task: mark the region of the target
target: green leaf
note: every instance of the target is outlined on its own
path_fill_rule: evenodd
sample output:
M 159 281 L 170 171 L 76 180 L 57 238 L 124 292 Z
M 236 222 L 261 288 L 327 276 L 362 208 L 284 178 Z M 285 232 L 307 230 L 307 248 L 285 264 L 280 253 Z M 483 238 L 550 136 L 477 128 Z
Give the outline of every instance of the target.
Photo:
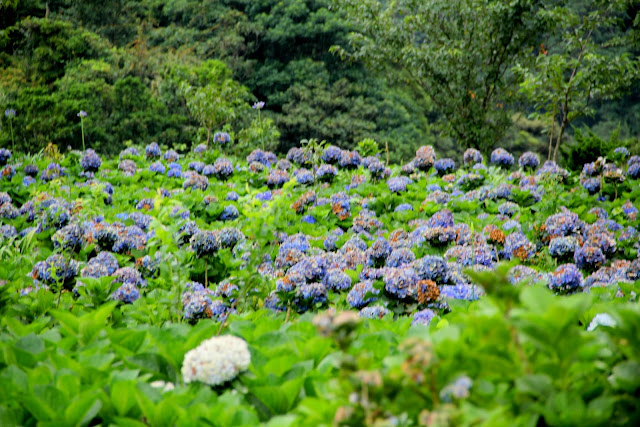
M 110 392 L 111 401 L 119 416 L 125 416 L 136 403 L 136 391 L 134 382 L 124 381 L 119 381 L 111 384 L 111 394 Z
M 626 391 L 632 393 L 636 391 L 640 386 L 640 363 L 633 360 L 628 360 L 617 364 L 612 370 L 612 374 L 609 378 L 610 383 L 612 384 L 614 388 Z
M 68 406 L 65 412 L 65 418 L 68 424 L 73 425 L 87 425 L 97 414 L 102 406 L 101 400 L 93 393 L 89 394 L 81 395 Z

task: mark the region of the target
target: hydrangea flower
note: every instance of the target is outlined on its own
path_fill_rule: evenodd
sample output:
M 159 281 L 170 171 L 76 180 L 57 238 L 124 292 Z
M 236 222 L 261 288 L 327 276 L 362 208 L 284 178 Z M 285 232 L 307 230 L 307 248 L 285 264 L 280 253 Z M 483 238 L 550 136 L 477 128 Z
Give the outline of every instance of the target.
M 118 164 L 118 169 L 126 176 L 134 176 L 137 170 L 137 167 L 135 162 L 131 160 L 127 159 L 122 161 Z
M 160 157 L 162 153 L 159 146 L 156 142 L 152 142 L 152 143 L 146 146 L 145 149 L 145 154 L 147 158 L 153 158 Z
M 606 313 L 597 313 L 594 317 L 588 326 L 587 331 L 593 331 L 599 326 L 614 327 L 618 325 L 614 318 L 610 315 Z
M 413 296 L 415 292 L 415 286 L 419 279 L 414 269 L 410 267 L 402 267 L 398 268 L 389 268 L 383 279 L 385 284 L 385 290 L 397 299 L 404 299 L 410 296 Z
M 325 147 L 321 157 L 323 161 L 329 164 L 335 164 L 339 163 L 342 156 L 342 150 L 336 146 L 330 145 Z
M 301 169 L 295 170 L 293 174 L 299 184 L 306 185 L 311 184 L 314 182 L 314 178 L 311 172 L 308 170 L 304 168 L 299 168 Z
M 416 168 L 422 171 L 426 171 L 434 165 L 435 161 L 435 151 L 432 146 L 422 146 L 416 151 L 416 155 L 413 161 Z
M 343 150 L 339 161 L 339 165 L 343 168 L 357 168 L 360 164 L 362 160 L 360 154 L 355 151 L 351 151 Z
M 233 164 L 227 159 L 223 158 L 219 158 L 214 162 L 213 169 L 213 174 L 219 179 L 225 180 L 229 178 L 234 172 Z
M 464 375 L 455 379 L 454 381 L 443 388 L 440 393 L 440 397 L 443 402 L 449 403 L 453 401 L 453 399 L 461 399 L 466 398 L 470 396 L 470 390 L 473 384 L 473 382 L 468 376 Z
M 562 258 L 572 256 L 575 251 L 577 244 L 575 237 L 567 237 L 563 236 L 551 239 L 549 246 L 549 252 L 552 257 L 557 258 Z
M 334 268 L 328 270 L 322 281 L 326 288 L 330 290 L 339 291 L 337 292 L 347 290 L 351 288 L 351 278 L 345 273 L 340 269 Z
M 244 371 L 250 366 L 251 356 L 246 342 L 240 338 L 232 336 L 221 336 L 211 338 L 202 342 L 198 347 L 186 353 L 181 371 L 185 383 L 198 382 L 213 386 L 221 385 L 235 378 L 240 372 Z
M 509 152 L 502 148 L 496 148 L 491 154 L 490 159 L 491 163 L 503 167 L 507 168 L 512 166 L 514 162 L 513 155 L 509 153 Z
M 527 151 L 521 155 L 518 161 L 519 166 L 524 169 L 534 169 L 539 166 L 540 162 L 537 154 L 530 151 Z
M 363 318 L 374 319 L 381 319 L 386 315 L 391 313 L 387 308 L 380 306 L 371 306 L 360 309 L 359 316 Z
M 603 265 L 606 260 L 605 256 L 600 248 L 594 246 L 584 245 L 584 246 L 576 248 L 574 255 L 574 261 L 577 267 L 584 270 L 594 270 Z
M 568 264 L 564 264 L 556 268 L 554 272 L 549 275 L 549 281 L 548 285 L 550 289 L 561 292 L 570 292 L 582 287 L 583 285 L 583 275 L 575 264 L 570 263 Z
M 274 187 L 280 187 L 290 180 L 288 172 L 275 169 L 270 171 L 266 181 L 268 186 L 273 188 Z
M 452 159 L 446 158 L 442 159 L 438 159 L 434 164 L 434 167 L 439 175 L 445 175 L 454 171 L 455 169 L 455 163 Z
M 394 212 L 413 211 L 414 209 L 412 205 L 408 203 L 403 203 L 399 205 L 394 209 Z
M 237 219 L 240 215 L 238 209 L 233 205 L 227 205 L 224 209 L 220 215 L 220 219 L 224 221 L 229 221 Z
M 229 143 L 231 140 L 230 135 L 226 132 L 216 132 L 213 137 L 214 144 L 215 143 L 223 145 Z
M 436 256 L 427 255 L 414 261 L 412 265 L 421 280 L 430 280 L 439 283 L 445 283 L 448 279 L 448 272 L 447 265 L 443 258 Z
M 411 324 L 412 326 L 417 325 L 421 325 L 428 326 L 433 319 L 437 316 L 437 313 L 431 309 L 427 308 L 414 313 Z
M 376 301 L 378 299 L 373 296 L 367 298 L 367 294 L 371 294 L 375 295 L 379 294 L 379 290 L 374 288 L 372 281 L 364 281 L 356 284 L 349 292 L 347 296 L 347 301 L 352 307 L 360 309 L 372 302 Z
M 596 178 L 590 178 L 583 181 L 582 185 L 591 195 L 595 194 L 599 192 L 601 188 L 601 184 L 600 179 Z
M 0 148 L 0 166 L 2 166 L 6 165 L 8 161 L 12 158 L 12 154 L 10 150 L 4 148 Z
M 390 191 L 393 192 L 398 193 L 406 191 L 408 185 L 412 183 L 411 179 L 404 177 L 397 177 L 391 178 L 387 181 L 387 185 Z
M 335 167 L 331 165 L 327 164 L 324 164 L 320 166 L 316 172 L 316 178 L 323 181 L 330 181 L 336 176 L 337 172 Z
M 465 166 L 472 166 L 476 164 L 483 164 L 483 155 L 476 149 L 470 148 L 464 151 L 463 158 L 463 162 Z

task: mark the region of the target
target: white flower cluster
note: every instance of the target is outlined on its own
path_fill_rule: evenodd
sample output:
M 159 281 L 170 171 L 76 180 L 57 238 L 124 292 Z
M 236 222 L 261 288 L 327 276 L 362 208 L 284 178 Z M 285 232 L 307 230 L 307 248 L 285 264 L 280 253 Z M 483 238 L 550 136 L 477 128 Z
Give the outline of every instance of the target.
M 231 380 L 236 377 L 239 373 L 247 369 L 250 363 L 250 353 L 247 344 L 243 339 L 232 336 L 222 336 L 211 338 L 202 342 L 198 347 L 186 353 L 181 370 L 185 383 L 197 381 L 210 385 L 219 385 Z
M 599 313 L 594 316 L 588 327 L 586 331 L 593 331 L 596 327 L 600 326 L 615 327 L 617 323 L 614 318 L 610 315 L 606 313 Z

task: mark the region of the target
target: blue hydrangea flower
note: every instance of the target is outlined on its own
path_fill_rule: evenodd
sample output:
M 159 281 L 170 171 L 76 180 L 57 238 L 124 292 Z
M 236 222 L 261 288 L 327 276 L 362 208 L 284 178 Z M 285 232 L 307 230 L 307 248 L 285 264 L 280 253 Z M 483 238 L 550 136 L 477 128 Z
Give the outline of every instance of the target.
M 391 295 L 399 299 L 404 299 L 414 294 L 415 286 L 419 279 L 414 269 L 410 267 L 402 267 L 398 268 L 389 268 L 384 276 L 385 290 Z
M 368 294 L 379 295 L 379 290 L 374 288 L 372 281 L 364 281 L 356 284 L 349 292 L 347 296 L 347 301 L 352 307 L 360 309 L 372 302 L 376 301 L 378 299 L 374 296 L 367 297 Z
M 600 179 L 596 178 L 590 178 L 583 181 L 582 185 L 591 195 L 595 194 L 599 192 L 601 188 L 601 184 Z
M 435 161 L 435 152 L 432 146 L 422 146 L 416 151 L 416 155 L 413 161 L 416 168 L 422 171 L 426 171 L 430 169 L 434 165 Z
M 549 252 L 552 257 L 557 258 L 562 258 L 572 256 L 575 251 L 577 244 L 575 237 L 567 237 L 566 236 L 553 238 L 550 242 L 549 247 Z
M 509 153 L 509 152 L 502 148 L 496 148 L 491 154 L 490 159 L 491 163 L 500 166 L 509 168 L 513 165 L 514 161 L 513 155 Z
M 380 306 L 369 306 L 371 307 L 366 307 L 360 310 L 359 316 L 363 318 L 374 319 L 381 319 L 386 315 L 391 313 L 387 308 Z
M 403 203 L 399 205 L 394 209 L 394 212 L 413 211 L 414 209 L 412 205 L 408 203 Z
M 139 299 L 140 295 L 139 291 L 134 284 L 126 283 L 121 286 L 112 294 L 111 299 L 125 303 L 130 304 Z
M 270 171 L 266 181 L 268 186 L 273 188 L 274 187 L 280 187 L 290 180 L 288 172 L 275 169 Z
M 362 160 L 361 156 L 355 151 L 342 150 L 339 165 L 343 168 L 357 168 L 361 164 Z
M 66 170 L 57 163 L 50 163 L 45 170 L 41 172 L 40 177 L 44 182 L 48 182 L 66 175 Z
M 473 384 L 473 382 L 467 375 L 456 378 L 454 381 L 443 388 L 440 393 L 440 397 L 443 402 L 450 403 L 455 399 L 461 399 L 466 398 L 470 396 L 470 390 Z
M 302 165 L 306 163 L 310 160 L 310 155 L 300 148 L 298 147 L 292 147 L 288 152 L 286 156 L 287 160 L 298 165 Z
M 522 232 L 517 231 L 510 234 L 506 237 L 504 244 L 503 257 L 507 259 L 512 259 L 514 256 L 523 260 L 531 257 L 535 252 L 535 245 L 532 244 Z
M 391 178 L 387 181 L 387 185 L 390 191 L 393 192 L 398 193 L 406 191 L 408 185 L 412 183 L 412 180 L 407 177 L 397 177 Z
M 316 176 L 319 180 L 328 181 L 332 180 L 336 175 L 337 173 L 336 169 L 334 166 L 327 164 L 323 164 L 318 168 L 316 172 Z
M 629 150 L 625 147 L 618 147 L 613 150 L 614 154 L 618 155 L 623 158 L 625 158 L 629 156 L 630 154 Z
M 222 158 L 217 158 L 213 166 L 213 174 L 219 179 L 223 180 L 229 178 L 234 172 L 233 164 L 228 159 Z
M 9 160 L 10 158 L 11 160 L 12 155 L 10 150 L 4 148 L 0 148 L 0 166 L 2 166 L 6 165 Z
M 434 164 L 434 167 L 439 175 L 445 175 L 449 173 L 452 173 L 455 169 L 455 163 L 452 159 L 448 158 L 438 159 Z
M 179 160 L 180 156 L 175 150 L 171 150 L 171 149 L 165 153 L 163 157 L 166 161 L 171 162 L 176 162 Z M 169 166 L 170 166 L 171 169 L 171 163 Z
M 301 222 L 304 222 L 310 224 L 315 224 L 316 222 L 316 220 L 312 215 L 308 214 L 309 215 L 305 215 L 301 218 Z
M 119 153 L 119 158 L 122 159 L 128 157 L 135 157 L 139 156 L 139 152 L 137 148 L 133 147 L 129 147 Z
M 477 300 L 484 295 L 484 291 L 479 287 L 475 285 L 463 284 L 457 284 L 453 285 L 446 285 L 440 286 L 440 298 L 451 299 L 463 300 L 472 301 Z
M 448 209 L 444 209 L 437 212 L 432 215 L 427 222 L 427 226 L 432 228 L 439 227 L 444 227 L 442 228 L 450 227 L 454 225 L 454 221 L 452 212 Z
M 190 188 L 196 190 L 200 190 L 205 191 L 209 185 L 209 181 L 207 177 L 194 172 L 194 173 L 190 174 L 187 178 L 183 183 L 183 188 L 185 189 Z
M 472 166 L 478 164 L 483 164 L 483 157 L 481 153 L 476 149 L 470 148 L 464 151 L 463 158 L 463 162 L 465 166 Z
M 293 174 L 296 179 L 300 184 L 305 185 L 311 184 L 314 182 L 314 178 L 312 173 L 308 170 L 304 168 L 299 168 L 301 169 L 295 170 Z
M 100 158 L 94 150 L 88 149 L 84 155 L 81 160 L 81 167 L 86 171 L 94 172 L 98 170 L 101 166 L 102 162 Z
M 421 280 L 430 280 L 439 283 L 445 283 L 448 279 L 448 273 L 447 264 L 442 257 L 426 255 L 425 257 L 417 259 L 412 265 Z
M 335 268 L 333 269 L 329 269 L 324 277 L 322 282 L 327 289 L 336 291 L 338 292 L 350 289 L 351 287 L 351 278 L 345 273 L 340 269 Z
M 400 267 L 404 265 L 409 264 L 415 260 L 415 255 L 410 249 L 406 248 L 397 248 L 392 251 L 386 260 L 386 265 L 389 267 Z
M 605 256 L 600 248 L 593 246 L 584 245 L 583 247 L 577 247 L 574 254 L 574 261 L 577 267 L 581 269 L 590 270 L 594 270 L 603 265 L 606 260 Z
M 202 230 L 197 232 L 191 237 L 190 241 L 190 245 L 198 257 L 202 257 L 204 256 L 211 255 L 218 251 L 219 247 L 219 243 L 217 239 L 215 234 L 211 231 Z
M 433 319 L 437 316 L 436 312 L 432 310 L 427 308 L 416 312 L 413 314 L 413 318 L 411 324 L 412 326 L 417 325 L 421 325 L 428 326 Z
M 568 292 L 573 291 L 583 286 L 583 275 L 575 264 L 570 263 L 568 264 L 564 264 L 556 268 L 554 272 L 549 275 L 549 281 L 548 285 L 550 289 L 561 292 Z
M 150 171 L 162 174 L 164 174 L 166 170 L 165 166 L 159 161 L 152 163 L 149 168 Z
M 218 132 L 214 134 L 213 139 L 214 143 L 217 143 L 223 145 L 229 143 L 231 140 L 230 135 L 226 132 Z
M 329 164 L 336 164 L 340 161 L 342 154 L 342 150 L 336 146 L 330 145 L 324 149 L 321 157 L 323 161 Z
M 498 207 L 498 212 L 502 215 L 508 216 L 510 217 L 517 213 L 519 209 L 519 205 L 515 203 L 511 202 L 505 202 Z
M 584 223 L 579 219 L 578 215 L 563 208 L 563 211 L 557 214 L 555 214 L 547 218 L 545 222 L 546 232 L 551 236 L 566 236 L 570 234 L 577 233 L 584 227 Z
M 540 163 L 538 155 L 530 151 L 527 151 L 521 155 L 518 161 L 519 166 L 524 169 L 534 169 L 539 166 Z
M 639 179 L 640 177 L 640 162 L 636 162 L 628 166 L 627 172 L 627 176 L 633 179 Z
M 33 278 L 46 284 L 52 285 L 58 282 L 68 282 L 77 276 L 79 265 L 74 259 L 66 259 L 62 254 L 53 254 L 44 261 L 41 261 L 35 264 L 31 273 Z
M 296 304 L 300 310 L 304 310 L 308 309 L 310 305 L 321 304 L 325 303 L 328 299 L 328 295 L 326 287 L 320 283 L 311 283 L 299 286 L 296 290 Z
M 145 149 L 145 154 L 147 158 L 151 158 L 160 157 L 162 153 L 159 146 L 156 142 L 152 142 L 152 143 L 146 146 Z
M 229 221 L 237 219 L 239 216 L 239 212 L 237 208 L 233 205 L 229 205 L 225 207 L 223 211 L 220 215 L 220 219 L 224 221 Z

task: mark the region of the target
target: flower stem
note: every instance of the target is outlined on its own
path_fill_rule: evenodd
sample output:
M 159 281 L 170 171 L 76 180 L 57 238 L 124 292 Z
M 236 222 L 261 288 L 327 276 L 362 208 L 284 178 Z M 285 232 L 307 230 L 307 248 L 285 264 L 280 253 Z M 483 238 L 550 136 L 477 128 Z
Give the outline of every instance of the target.
M 82 138 L 83 154 L 86 151 L 85 148 L 84 128 L 83 123 L 83 118 L 81 115 L 81 126 Z
M 12 149 L 14 157 L 16 155 L 15 150 L 15 144 L 13 131 L 12 124 L 12 120 L 10 119 L 9 121 L 11 133 L 12 145 Z

